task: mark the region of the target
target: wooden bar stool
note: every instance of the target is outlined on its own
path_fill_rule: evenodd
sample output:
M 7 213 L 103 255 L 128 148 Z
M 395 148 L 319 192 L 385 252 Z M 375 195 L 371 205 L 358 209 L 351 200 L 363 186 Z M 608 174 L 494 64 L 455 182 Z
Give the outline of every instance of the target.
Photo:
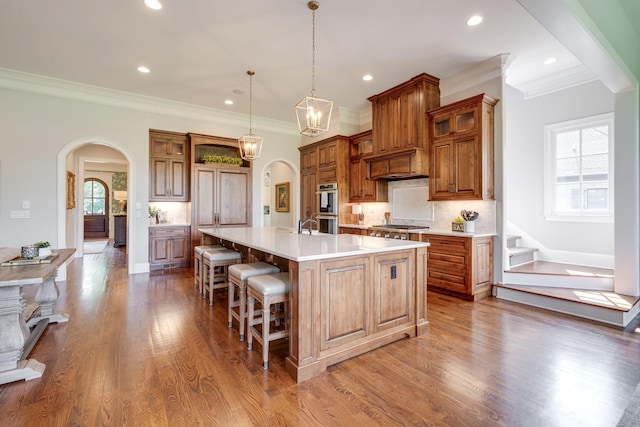
M 263 365 L 264 369 L 268 369 L 268 360 L 269 342 L 274 340 L 289 337 L 288 306 L 290 285 L 288 272 L 279 273 L 250 277 L 247 281 L 247 291 L 249 311 L 248 318 L 248 349 L 252 350 L 252 342 L 254 337 L 262 346 L 262 351 Z M 284 329 L 270 333 L 270 322 L 278 318 L 282 318 L 282 315 L 277 315 L 277 309 L 274 316 L 271 315 L 271 306 L 280 303 L 284 303 Z M 255 309 L 255 304 L 257 300 L 262 305 L 262 316 L 256 316 Z M 262 323 L 262 330 L 260 331 L 254 326 Z
M 229 265 L 228 274 L 228 327 L 232 327 L 233 318 L 237 319 L 239 323 L 240 342 L 244 340 L 245 330 L 245 320 L 247 316 L 247 296 L 246 287 L 248 278 L 255 276 L 281 272 L 278 267 L 264 262 L 255 262 L 253 263 Z M 235 298 L 235 291 L 237 287 L 238 293 L 238 299 Z
M 194 247 L 194 288 L 198 288 L 201 295 L 202 293 L 202 255 L 205 251 L 215 249 L 224 249 L 224 247 L 219 245 L 202 245 Z
M 209 293 L 209 304 L 213 305 L 213 291 L 216 289 L 226 289 L 228 286 L 228 267 L 231 265 L 241 263 L 241 253 L 228 249 L 214 249 L 203 252 L 203 262 L 202 260 L 203 269 L 202 274 L 203 298 L 206 298 L 207 290 Z

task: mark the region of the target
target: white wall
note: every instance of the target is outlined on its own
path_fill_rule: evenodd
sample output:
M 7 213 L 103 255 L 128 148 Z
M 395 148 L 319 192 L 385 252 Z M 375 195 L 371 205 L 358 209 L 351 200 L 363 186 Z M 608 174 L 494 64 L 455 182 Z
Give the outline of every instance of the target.
M 295 188 L 295 181 L 292 169 L 285 163 L 278 161 L 273 163 L 269 166 L 271 170 L 271 184 L 268 191 L 268 199 L 270 207 L 270 225 L 275 226 L 279 226 L 290 227 L 294 226 L 295 213 L 291 205 L 291 201 L 296 200 L 299 193 L 299 189 Z M 281 183 L 286 183 L 287 181 L 290 185 L 290 207 L 289 212 L 276 212 L 276 202 L 275 185 Z
M 129 194 L 130 233 L 128 243 L 130 273 L 148 271 L 148 226 L 147 215 L 149 172 L 148 132 L 150 128 L 186 132 L 193 132 L 234 138 L 247 132 L 248 122 L 244 116 L 195 107 L 188 108 L 176 103 L 175 114 L 164 113 L 173 109 L 174 103 L 132 97 L 121 103 L 124 107 L 105 105 L 114 102 L 112 97 L 97 95 L 97 103 L 2 88 L 0 92 L 0 127 L 3 131 L 1 146 L 3 155 L 0 161 L 0 246 L 18 246 L 38 240 L 49 240 L 54 247 L 73 246 L 68 242 L 62 242 L 57 230 L 69 223 L 66 207 L 59 209 L 60 195 L 58 185 L 67 178 L 58 176 L 58 170 L 66 170 L 66 155 L 86 143 L 103 143 L 121 152 L 130 161 L 129 182 L 133 187 Z M 279 159 L 284 159 L 297 168 L 299 161 L 298 147 L 301 139 L 290 125 L 278 122 L 254 120 L 253 131 L 264 137 L 262 157 L 253 162 L 253 188 L 262 188 L 261 172 L 266 164 Z M 30 219 L 9 219 L 10 210 L 22 210 L 22 201 L 31 201 Z M 262 193 L 256 190 L 253 195 L 254 201 L 253 224 L 261 224 Z M 64 154 L 62 166 L 57 165 L 58 154 Z M 58 221 L 58 215 L 65 215 L 64 219 Z M 164 114 L 148 112 L 161 110 Z M 136 203 L 140 203 L 140 209 L 136 209 Z M 299 167 L 294 175 L 299 176 Z M 62 239 L 69 235 L 67 230 Z M 136 211 L 142 212 L 138 218 Z
M 583 254 L 595 254 L 604 255 L 603 262 L 613 255 L 614 236 L 612 223 L 582 223 L 558 221 L 546 221 L 544 214 L 544 126 L 551 124 L 614 111 L 614 96 L 601 82 L 594 82 L 547 95 L 525 100 L 520 92 L 508 86 L 509 110 L 506 129 L 506 172 L 508 221 L 529 234 L 538 242 L 551 251 L 574 253 L 572 262 L 579 264 Z

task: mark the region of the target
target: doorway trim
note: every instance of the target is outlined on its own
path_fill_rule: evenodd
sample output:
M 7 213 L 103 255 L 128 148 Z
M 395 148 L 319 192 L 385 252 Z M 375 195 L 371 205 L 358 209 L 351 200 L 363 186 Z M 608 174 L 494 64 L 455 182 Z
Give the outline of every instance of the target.
M 127 164 L 127 180 L 128 202 L 129 206 L 136 206 L 136 196 L 134 191 L 136 179 L 136 168 L 131 156 L 121 145 L 102 137 L 83 137 L 70 142 L 61 148 L 57 157 L 57 193 L 58 247 L 68 247 L 66 221 L 67 217 L 66 198 L 66 188 L 67 157 L 77 149 L 87 145 L 101 145 L 114 149 L 125 157 Z M 127 231 L 127 262 L 128 274 L 134 274 L 135 264 L 136 243 L 134 238 L 136 225 L 133 218 L 128 218 Z M 83 236 L 77 231 L 82 227 L 78 225 L 80 216 L 76 214 L 75 224 L 76 230 L 76 257 L 83 257 L 82 244 Z M 84 169 L 79 167 L 81 158 L 77 158 L 72 166 L 77 177 L 77 182 L 84 182 Z M 58 274 L 59 281 L 66 280 L 66 269 L 60 268 Z M 79 200 L 79 185 L 73 190 L 76 194 L 76 200 Z M 82 157 L 83 162 L 88 158 Z M 78 203 L 75 209 L 79 209 Z

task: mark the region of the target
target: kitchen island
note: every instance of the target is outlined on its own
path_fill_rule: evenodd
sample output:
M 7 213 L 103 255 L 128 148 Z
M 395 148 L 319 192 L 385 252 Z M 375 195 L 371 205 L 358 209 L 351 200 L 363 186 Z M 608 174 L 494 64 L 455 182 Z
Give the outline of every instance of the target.
M 266 261 L 278 265 L 282 271 L 288 271 L 290 280 L 289 354 L 286 360 L 286 370 L 298 383 L 321 374 L 329 366 L 400 339 L 422 335 L 428 326 L 426 315 L 426 264 L 428 243 L 421 242 L 380 239 L 367 236 L 298 233 L 292 229 L 281 227 L 245 227 L 241 228 L 218 228 L 200 229 L 203 244 L 219 244 L 241 252 L 244 262 Z

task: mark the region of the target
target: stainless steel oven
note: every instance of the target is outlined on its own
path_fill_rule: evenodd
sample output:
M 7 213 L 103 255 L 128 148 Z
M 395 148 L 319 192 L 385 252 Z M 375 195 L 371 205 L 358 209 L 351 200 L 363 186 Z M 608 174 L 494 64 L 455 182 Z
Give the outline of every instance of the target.
M 318 185 L 316 194 L 318 198 L 318 215 L 338 215 L 338 209 L 339 207 L 337 183 L 329 183 L 327 184 L 322 184 Z
M 318 223 L 318 229 L 320 233 L 338 234 L 338 215 L 324 215 L 320 214 L 316 216 Z

